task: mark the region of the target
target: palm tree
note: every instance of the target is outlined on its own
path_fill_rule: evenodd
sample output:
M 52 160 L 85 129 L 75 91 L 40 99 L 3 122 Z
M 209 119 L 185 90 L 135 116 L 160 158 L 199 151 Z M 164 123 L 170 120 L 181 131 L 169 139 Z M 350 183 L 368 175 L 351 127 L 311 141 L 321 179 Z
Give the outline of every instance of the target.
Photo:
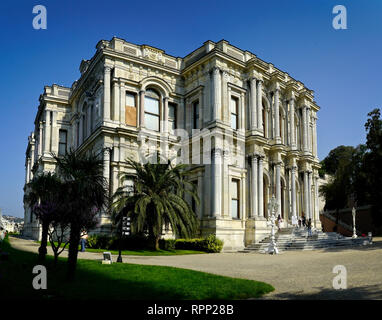
M 133 174 L 125 173 L 121 176 L 122 185 L 125 180 L 134 179 L 134 191 L 129 190 L 125 187 L 118 188 L 114 195 L 114 200 L 113 207 L 115 220 L 120 220 L 121 216 L 130 216 L 131 220 L 131 229 L 132 233 L 139 232 L 147 232 L 151 244 L 153 249 L 159 250 L 159 240 L 161 236 L 164 225 L 171 225 L 172 229 L 176 236 L 188 237 L 192 237 L 196 231 L 198 226 L 198 220 L 190 205 L 185 201 L 184 196 L 188 192 L 197 204 L 199 201 L 194 185 L 185 179 L 190 173 L 182 163 L 173 167 L 169 161 L 166 165 L 158 162 L 142 164 L 131 159 L 127 159 L 127 163 L 136 171 Z
M 108 194 L 107 181 L 103 175 L 103 160 L 93 153 L 79 154 L 72 150 L 62 157 L 55 157 L 58 167 L 59 174 L 65 185 L 65 198 L 68 220 L 70 224 L 70 233 L 68 263 L 68 275 L 69 279 L 74 279 L 78 253 L 78 246 L 82 230 L 83 232 L 93 228 L 97 225 L 99 212 L 108 204 Z
M 47 245 L 48 233 L 50 225 L 56 218 L 60 209 L 60 197 L 59 197 L 62 186 L 61 182 L 55 173 L 48 172 L 33 176 L 33 178 L 27 185 L 27 191 L 25 199 L 31 208 L 31 212 L 37 216 L 42 226 L 42 233 L 41 244 L 39 248 L 39 261 L 44 261 L 47 253 Z

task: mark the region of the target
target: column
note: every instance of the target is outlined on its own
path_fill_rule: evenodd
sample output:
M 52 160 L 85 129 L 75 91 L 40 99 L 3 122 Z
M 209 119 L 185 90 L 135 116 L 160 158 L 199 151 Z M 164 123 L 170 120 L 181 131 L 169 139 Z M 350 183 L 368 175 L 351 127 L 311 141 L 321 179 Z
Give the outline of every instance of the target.
M 317 118 L 315 117 L 313 117 L 313 154 L 316 158 L 317 156 Z
M 309 206 L 308 183 L 308 172 L 306 171 L 304 171 L 304 215 L 307 221 L 309 218 Z
M 222 192 L 221 177 L 222 172 L 221 168 L 222 162 L 221 156 L 222 158 L 222 150 L 215 147 L 212 151 L 212 166 L 211 164 L 212 170 L 212 195 L 211 193 L 212 201 L 212 215 L 213 217 L 217 217 L 221 215 L 221 190 Z
M 106 184 L 110 194 L 110 155 L 111 149 L 107 147 L 103 149 L 103 158 L 104 162 L 103 175 L 106 180 Z
M 142 129 L 145 125 L 144 120 L 144 105 L 145 91 L 143 90 L 142 89 L 139 93 L 139 115 L 140 123 L 139 125 Z
M 58 154 L 59 142 L 57 122 L 57 111 L 53 111 L 52 113 L 52 117 L 51 121 L 52 125 L 51 130 L 52 137 L 51 138 L 51 151 L 57 155 Z
M 251 130 L 255 130 L 258 128 L 257 113 L 257 93 L 256 82 L 256 78 L 251 78 L 250 81 L 250 98 L 251 118 Z
M 34 136 L 32 133 L 31 146 L 31 167 L 30 172 L 31 172 L 30 176 L 32 180 L 33 177 L 33 173 L 32 171 L 35 161 L 35 143 Z
M 163 131 L 164 133 L 168 133 L 168 103 L 169 97 L 165 97 L 163 100 Z M 201 116 L 200 118 L 202 118 Z
M 119 84 L 117 81 L 113 81 L 113 120 L 118 121 L 120 120 L 120 97 L 119 88 Z
M 38 150 L 38 156 L 39 158 L 42 154 L 43 138 L 43 123 L 41 120 L 39 123 L 39 133 Z
M 222 108 L 222 120 L 226 123 L 230 125 L 230 116 L 229 101 L 230 97 L 228 94 L 228 84 L 229 76 L 227 72 L 225 70 L 223 73 L 223 77 L 222 96 L 221 102 Z
M 44 156 L 47 156 L 50 151 L 50 135 L 51 131 L 50 126 L 50 112 L 49 110 L 45 110 L 45 114 L 44 133 Z
M 280 173 L 281 175 L 281 163 L 279 162 L 275 164 L 276 172 L 276 199 L 278 206 L 277 215 L 279 214 L 281 215 L 281 178 Z
M 251 217 L 255 217 L 254 216 L 259 214 L 258 207 L 258 160 L 257 155 L 252 155 L 251 160 L 251 211 Z
M 310 114 L 310 108 L 307 108 L 307 125 L 306 123 L 307 129 L 307 149 L 309 153 L 312 153 L 311 139 L 312 129 L 311 131 Z
M 281 143 L 280 131 L 280 127 L 279 110 L 279 90 L 278 85 L 275 90 L 274 97 L 274 104 L 275 122 L 275 137 L 276 143 Z
M 107 66 L 105 66 L 104 71 L 104 88 L 103 107 L 103 115 L 104 121 L 110 120 L 110 78 L 111 68 Z
M 120 123 L 125 124 L 126 124 L 125 114 L 126 112 L 125 105 L 126 107 L 126 93 L 125 86 L 123 82 L 121 82 L 120 85 L 120 106 L 119 119 Z
M 241 95 L 240 104 L 239 120 L 240 122 L 239 128 L 242 133 L 246 132 L 245 131 L 245 125 L 246 121 L 245 114 L 245 95 L 242 91 Z
M 303 134 L 303 151 L 306 152 L 307 152 L 308 148 L 307 147 L 307 107 L 304 105 L 302 108 L 302 112 L 303 120 L 302 118 L 303 124 L 302 122 Z
M 257 88 L 256 92 L 257 96 L 257 128 L 262 132 L 264 132 L 263 123 L 262 118 L 263 120 L 262 113 L 262 80 L 258 80 L 257 83 Z
M 292 166 L 291 169 L 291 182 L 292 186 L 291 190 L 292 196 L 291 194 L 292 202 L 292 216 L 297 217 L 296 206 L 296 184 L 295 179 L 296 171 L 297 167 L 296 166 Z
M 26 174 L 26 183 L 29 183 L 30 182 L 31 174 L 30 175 L 31 171 L 31 159 L 29 156 L 27 159 Z
M 258 160 L 259 161 L 258 164 L 258 214 L 260 217 L 264 217 L 264 205 L 263 200 L 264 202 L 263 195 L 263 156 L 260 156 Z
M 290 126 L 291 142 L 291 146 L 292 150 L 294 150 L 296 149 L 296 145 L 295 128 L 295 121 L 294 117 L 295 107 L 295 99 L 293 94 L 292 93 L 292 97 L 290 100 Z
M 312 207 L 312 172 L 310 171 L 308 171 L 308 202 L 309 216 L 312 220 L 313 222 Z
M 319 200 L 318 202 L 319 194 L 319 190 L 318 183 L 319 177 L 316 175 L 314 178 L 314 186 L 315 198 L 314 205 L 315 203 L 315 208 L 314 213 L 315 211 L 315 215 L 314 219 L 316 220 L 319 220 Z
M 216 67 L 212 69 L 212 77 L 213 85 L 212 85 L 214 93 L 213 94 L 213 104 L 212 102 L 213 108 L 213 116 L 212 120 L 214 121 L 220 118 L 219 114 L 220 110 L 221 100 L 221 94 L 220 96 L 221 90 L 221 82 L 220 69 Z

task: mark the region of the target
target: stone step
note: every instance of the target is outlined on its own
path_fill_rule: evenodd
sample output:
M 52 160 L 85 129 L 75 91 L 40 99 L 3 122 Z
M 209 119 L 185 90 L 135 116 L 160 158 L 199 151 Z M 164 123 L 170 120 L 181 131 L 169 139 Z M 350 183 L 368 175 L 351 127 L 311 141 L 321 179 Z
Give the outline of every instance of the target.
M 325 233 L 319 230 L 315 230 L 312 237 L 307 237 L 308 234 L 306 229 L 296 229 L 291 228 L 287 229 L 283 229 L 275 235 L 277 246 L 280 252 L 289 250 L 313 250 L 349 247 L 358 246 L 368 244 L 369 238 L 359 238 L 353 239 L 350 237 L 346 237 L 334 232 Z M 270 236 L 258 243 L 254 243 L 248 246 L 240 252 L 266 252 L 270 242 Z

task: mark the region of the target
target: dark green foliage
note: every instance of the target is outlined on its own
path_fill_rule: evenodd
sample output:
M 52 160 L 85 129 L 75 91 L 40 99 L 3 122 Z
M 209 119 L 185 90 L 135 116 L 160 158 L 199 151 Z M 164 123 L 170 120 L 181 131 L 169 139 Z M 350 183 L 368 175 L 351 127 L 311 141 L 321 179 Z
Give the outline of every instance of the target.
M 134 191 L 129 190 L 125 187 L 120 188 L 115 192 L 113 205 L 114 211 L 114 222 L 119 225 L 122 216 L 129 216 L 131 219 L 131 229 L 132 233 L 147 233 L 149 240 L 152 245 L 152 249 L 159 250 L 159 240 L 162 234 L 163 228 L 166 225 L 170 226 L 175 236 L 190 238 L 194 236 L 198 228 L 198 220 L 195 213 L 185 199 L 185 195 L 188 194 L 199 204 L 199 200 L 196 191 L 195 186 L 186 179 L 190 173 L 185 165 L 179 165 L 173 166 L 170 162 L 162 163 L 158 157 L 157 163 L 150 163 L 142 164 L 133 160 L 127 159 L 129 166 L 134 169 L 134 173 L 124 174 L 121 179 L 122 184 L 129 179 L 134 179 Z
M 165 240 L 162 241 L 167 244 L 168 242 L 172 243 L 167 246 L 172 246 L 175 240 L 175 249 L 180 250 L 189 250 L 202 251 L 210 253 L 218 253 L 222 251 L 223 245 L 223 241 L 217 238 L 212 234 L 207 237 L 200 239 L 199 238 L 195 239 L 187 239 Z M 166 247 L 161 247 L 164 248 Z
M 321 162 L 321 174 L 326 173 L 331 175 L 333 179 L 328 184 L 321 187 L 320 191 L 326 200 L 326 209 L 339 209 L 355 205 L 349 202 L 353 195 L 357 206 L 372 204 L 372 209 L 373 223 L 377 231 L 382 225 L 382 207 L 380 204 L 382 197 L 382 121 L 380 118 L 381 114 L 379 109 L 375 109 L 369 113 L 365 127 L 367 134 L 366 144 L 357 146 L 356 148 L 349 146 L 340 146 L 330 151 L 329 155 Z
M 0 299 L 5 307 L 7 300 L 40 300 L 45 304 L 52 300 L 98 300 L 97 308 L 101 308 L 103 300 L 201 300 L 244 299 L 255 298 L 274 290 L 271 285 L 261 282 L 243 279 L 238 279 L 179 268 L 122 263 L 114 263 L 110 265 L 102 265 L 100 261 L 88 260 L 78 260 L 77 276 L 74 281 L 70 282 L 66 280 L 66 258 L 59 258 L 57 266 L 53 267 L 52 257 L 48 256 L 46 260 L 48 283 L 48 290 L 34 290 L 31 284 L 33 276 L 31 271 L 36 264 L 36 254 L 17 250 L 11 247 L 8 241 L 4 241 L 2 250 L 10 253 L 10 260 L 0 262 L 0 293 Z
M 87 247 L 94 249 L 119 250 L 119 236 L 97 235 L 90 235 L 87 240 Z M 121 246 L 122 250 L 141 250 L 149 248 L 149 243 L 148 238 L 143 235 L 133 235 L 129 236 L 123 236 Z

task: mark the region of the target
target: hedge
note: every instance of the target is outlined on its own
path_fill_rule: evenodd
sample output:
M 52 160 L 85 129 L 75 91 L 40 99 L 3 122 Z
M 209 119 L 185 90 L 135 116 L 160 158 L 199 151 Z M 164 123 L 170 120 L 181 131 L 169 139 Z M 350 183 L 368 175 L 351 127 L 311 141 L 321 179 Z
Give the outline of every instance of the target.
M 216 253 L 221 252 L 223 245 L 223 241 L 219 239 L 214 235 L 210 235 L 206 238 L 188 239 L 160 239 L 159 244 L 160 248 L 164 250 L 189 250 L 202 251 L 212 253 Z M 101 235 L 90 235 L 87 240 L 87 247 L 95 249 L 118 250 L 119 246 L 119 237 L 115 236 Z M 149 242 L 146 236 L 142 235 L 123 236 L 121 246 L 122 250 L 141 250 L 150 248 Z

